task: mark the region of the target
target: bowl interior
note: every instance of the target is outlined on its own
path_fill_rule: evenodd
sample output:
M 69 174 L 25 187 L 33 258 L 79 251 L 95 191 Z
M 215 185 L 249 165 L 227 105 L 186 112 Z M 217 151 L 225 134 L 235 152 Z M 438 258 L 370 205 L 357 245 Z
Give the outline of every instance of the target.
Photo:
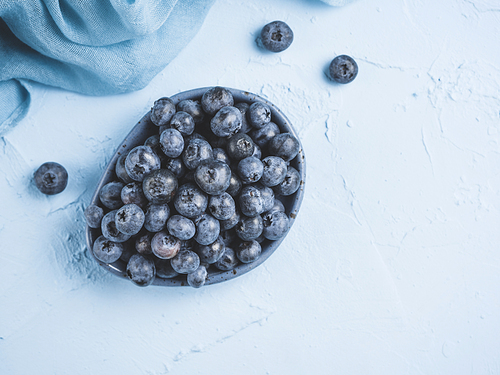
M 99 194 L 100 189 L 109 182 L 116 180 L 115 173 L 116 162 L 119 157 L 133 148 L 144 143 L 147 138 L 158 133 L 159 128 L 152 123 L 148 112 L 136 125 L 125 138 L 118 148 L 105 169 L 92 198 L 91 204 L 100 205 Z M 241 263 L 232 270 L 228 271 L 213 271 L 211 266 L 205 285 L 212 284 L 228 280 L 241 275 L 253 269 L 263 263 L 276 250 L 288 233 L 280 239 L 275 241 L 264 240 L 261 244 L 262 250 L 261 257 L 254 262 L 245 264 Z M 292 167 L 296 168 L 300 175 L 300 186 L 297 192 L 290 196 L 280 198 L 284 205 L 287 214 L 290 218 L 289 231 L 292 226 L 296 217 L 303 198 L 305 181 L 305 157 L 301 143 L 299 154 L 289 163 Z M 235 89 L 227 88 L 233 95 L 235 102 L 245 102 L 249 104 L 256 102 L 266 103 L 272 110 L 272 121 L 277 124 L 281 132 L 288 132 L 292 134 L 300 141 L 298 136 L 286 116 L 272 103 L 257 95 L 248 92 Z M 126 278 L 126 263 L 121 259 L 111 264 L 102 263 L 95 258 L 91 249 L 95 240 L 101 233 L 100 229 L 94 229 L 87 226 L 86 233 L 87 245 L 90 253 L 99 264 L 110 272 L 122 278 Z M 187 99 L 200 100 L 202 96 L 210 87 L 205 87 L 179 93 L 170 97 L 176 105 L 181 101 Z M 155 278 L 153 285 L 168 286 L 187 286 L 186 275 L 180 275 L 172 279 Z

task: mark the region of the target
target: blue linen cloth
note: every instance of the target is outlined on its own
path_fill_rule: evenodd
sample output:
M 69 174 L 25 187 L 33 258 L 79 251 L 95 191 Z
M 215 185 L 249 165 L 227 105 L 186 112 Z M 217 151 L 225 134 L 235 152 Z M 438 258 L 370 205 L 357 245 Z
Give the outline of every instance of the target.
M 119 93 L 141 89 L 173 59 L 198 31 L 214 0 L 0 0 L 0 136 L 24 116 L 29 105 L 31 83 L 36 82 L 89 95 L 102 95 Z M 322 0 L 333 5 L 342 5 L 353 0 Z

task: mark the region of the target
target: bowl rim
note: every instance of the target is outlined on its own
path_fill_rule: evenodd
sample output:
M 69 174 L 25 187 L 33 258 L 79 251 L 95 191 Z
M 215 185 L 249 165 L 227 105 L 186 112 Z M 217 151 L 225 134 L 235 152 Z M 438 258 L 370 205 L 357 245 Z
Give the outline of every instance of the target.
M 247 273 L 262 264 L 272 255 L 289 233 L 295 221 L 304 196 L 306 176 L 306 160 L 302 144 L 295 129 L 284 113 L 270 101 L 256 94 L 234 88 L 224 87 L 232 93 L 235 103 L 240 102 L 251 104 L 255 102 L 261 102 L 266 104 L 271 108 L 272 116 L 272 121 L 278 125 L 280 133 L 289 132 L 299 141 L 299 154 L 289 163 L 299 172 L 300 180 L 299 188 L 296 193 L 284 198 L 291 204 L 290 208 L 285 204 L 287 214 L 290 219 L 290 223 L 287 231 L 283 237 L 275 241 L 265 240 L 265 244 L 262 248 L 262 254 L 257 260 L 251 263 L 239 263 L 233 270 L 210 273 L 204 285 L 211 285 L 232 279 Z M 144 143 L 145 139 L 154 134 L 158 134 L 158 127 L 151 122 L 149 110 L 143 117 L 132 129 L 119 145 L 104 170 L 97 184 L 93 195 L 90 204 L 100 205 L 99 192 L 102 187 L 109 182 L 117 180 L 115 176 L 115 165 L 119 157 L 133 148 Z M 120 268 L 125 262 L 120 260 L 110 264 L 99 261 L 94 255 L 92 247 L 100 228 L 94 229 L 86 225 L 86 240 L 89 253 L 99 265 L 115 275 L 128 280 L 126 273 L 126 267 Z M 216 86 L 210 86 L 180 92 L 169 97 L 175 105 L 184 99 L 200 100 L 204 92 Z M 179 276 L 169 279 L 156 277 L 151 285 L 164 286 L 189 286 L 182 274 L 182 281 Z

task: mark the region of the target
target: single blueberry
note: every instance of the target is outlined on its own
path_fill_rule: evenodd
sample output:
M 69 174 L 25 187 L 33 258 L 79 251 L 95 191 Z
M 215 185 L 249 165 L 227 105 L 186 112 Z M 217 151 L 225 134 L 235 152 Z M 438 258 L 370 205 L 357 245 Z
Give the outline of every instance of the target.
M 160 169 L 161 165 L 161 162 L 159 158 L 149 146 L 137 146 L 130 151 L 126 158 L 125 163 L 125 168 L 128 175 L 135 181 L 142 181 L 144 178 L 144 176 L 152 171 Z
M 226 163 L 211 159 L 213 160 L 206 160 L 200 163 L 195 172 L 194 177 L 195 181 L 200 188 L 202 190 L 206 193 L 212 195 L 218 195 L 223 193 L 230 185 L 231 171 L 230 167 Z
M 132 204 L 132 203 L 136 204 L 140 207 L 143 208 L 148 202 L 143 192 L 142 185 L 140 182 L 131 182 L 124 186 L 121 191 L 121 199 L 124 204 Z
M 233 136 L 229 138 L 226 147 L 227 153 L 230 158 L 236 161 L 238 161 L 246 158 L 252 156 L 254 149 L 254 143 L 249 135 L 242 133 L 238 133 Z
M 156 126 L 160 126 L 167 125 L 176 111 L 175 105 L 171 99 L 167 97 L 159 99 L 155 101 L 150 113 L 151 120 Z
M 281 158 L 276 156 L 268 156 L 262 160 L 263 168 L 263 173 L 260 182 L 265 186 L 271 187 L 280 184 L 284 179 L 286 175 L 287 170 L 287 166 L 285 161 Z
M 177 130 L 184 136 L 192 134 L 194 130 L 195 126 L 195 122 L 193 118 L 189 113 L 182 111 L 175 113 L 170 122 L 170 127 Z
M 224 149 L 220 148 L 213 148 L 213 159 L 216 160 L 226 163 L 228 165 L 230 165 L 230 160 L 228 155 Z
M 293 41 L 294 37 L 293 33 L 290 27 L 285 23 L 281 21 L 273 21 L 262 28 L 260 37 L 263 46 L 268 50 L 272 52 L 281 52 L 285 50 L 290 46 Z
M 266 104 L 261 102 L 255 102 L 251 104 L 246 114 L 249 122 L 253 127 L 257 129 L 261 129 L 271 121 L 271 111 L 270 107 Z
M 330 77 L 335 81 L 342 84 L 346 84 L 352 82 L 356 77 L 358 73 L 358 66 L 354 59 L 349 56 L 345 55 L 341 55 L 334 58 L 330 64 L 329 69 Z
M 208 202 L 208 198 L 198 187 L 191 183 L 189 183 L 181 186 L 178 190 L 177 194 L 174 199 L 173 203 L 178 213 L 186 217 L 190 218 L 194 218 L 200 215 L 207 208 Z
M 233 216 L 235 212 L 235 202 L 231 195 L 226 192 L 219 195 L 214 195 L 209 198 L 208 210 L 216 219 L 221 220 L 227 220 Z
M 246 114 L 249 108 L 250 107 L 248 103 L 241 102 L 234 104 L 234 107 L 239 109 L 242 115 L 242 124 L 241 129 L 237 132 L 240 133 L 248 133 L 252 128 L 250 124 L 248 123 Z
M 260 189 L 253 185 L 249 185 L 244 187 L 240 193 L 238 200 L 241 212 L 246 216 L 251 217 L 257 216 L 264 212 L 264 198 Z
M 206 267 L 204 264 L 200 264 L 200 266 L 193 272 L 187 275 L 187 281 L 190 286 L 194 288 L 199 288 L 203 286 L 205 284 L 208 274 Z
M 225 249 L 225 244 L 221 236 L 217 236 L 219 237 L 212 243 L 207 245 L 201 245 L 197 246 L 196 251 L 199 256 L 200 261 L 208 264 L 212 264 L 219 260 L 223 253 Z
M 114 242 L 108 239 L 101 235 L 95 241 L 93 245 L 93 253 L 96 258 L 100 261 L 104 263 L 112 263 L 118 260 L 122 254 L 124 248 L 122 243 Z
M 208 89 L 203 95 L 201 100 L 201 104 L 205 112 L 211 115 L 213 115 L 219 111 L 222 108 L 226 106 L 233 106 L 234 100 L 231 92 L 225 88 L 219 86 Z
M 184 139 L 181 133 L 177 129 L 171 128 L 165 130 L 161 133 L 160 140 L 160 145 L 163 152 L 167 157 L 174 158 L 179 157 L 182 153 L 184 149 Z
M 145 214 L 144 228 L 151 232 L 158 232 L 164 229 L 170 214 L 170 209 L 168 204 L 148 204 Z
M 283 181 L 279 184 L 274 187 L 275 194 L 281 196 L 288 196 L 294 194 L 298 189 L 301 183 L 300 176 L 299 172 L 293 167 L 289 166 L 287 169 L 287 173 Z
M 231 176 L 229 185 L 226 191 L 229 194 L 234 198 L 235 197 L 239 194 L 241 190 L 243 185 L 241 181 L 238 177 L 234 172 L 231 172 Z
M 253 217 L 242 217 L 238 223 L 235 228 L 237 236 L 244 241 L 249 241 L 254 240 L 262 234 L 263 230 L 263 221 L 261 216 L 259 215 Z
M 237 172 L 243 184 L 248 184 L 253 183 L 259 181 L 262 176 L 263 170 L 263 165 L 261 161 L 255 157 L 251 156 L 241 160 L 238 164 Z
M 261 195 L 263 203 L 263 212 L 267 212 L 267 211 L 271 210 L 274 205 L 275 195 L 273 189 L 270 188 L 263 185 L 259 183 L 258 182 L 255 186 L 255 187 L 260 190 Z
M 189 250 L 182 250 L 173 258 L 171 260 L 171 264 L 173 269 L 177 272 L 181 274 L 188 274 L 194 272 L 198 268 L 200 264 L 200 260 L 198 255 L 194 252 Z
M 249 263 L 253 262 L 259 258 L 261 254 L 262 250 L 260 243 L 255 240 L 247 241 L 241 242 L 236 250 L 236 255 L 239 260 L 244 263 Z
M 102 208 L 96 205 L 92 204 L 85 209 L 84 214 L 86 221 L 87 225 L 92 228 L 99 228 L 101 225 L 101 221 L 104 215 L 103 210 Z
M 121 198 L 121 192 L 124 186 L 122 182 L 113 181 L 103 186 L 99 192 L 99 197 L 102 204 L 106 207 L 113 210 L 118 208 L 123 205 Z
M 227 106 L 220 109 L 212 119 L 210 123 L 210 127 L 212 131 L 216 136 L 221 137 L 226 137 L 231 136 L 235 134 L 241 129 L 242 123 L 242 116 L 240 111 L 236 108 L 232 106 Z
M 134 235 L 138 233 L 142 229 L 145 219 L 145 215 L 143 211 L 140 207 L 135 204 L 127 204 L 118 209 L 115 215 L 115 224 L 117 229 L 122 233 L 129 235 Z
M 233 228 L 237 225 L 241 218 L 240 212 L 236 209 L 235 212 L 229 219 L 225 220 L 221 220 L 220 223 L 221 231 L 226 231 Z
M 195 218 L 194 221 L 196 228 L 196 233 L 194 237 L 195 241 L 201 245 L 207 245 L 213 243 L 218 237 L 220 233 L 220 225 L 219 221 L 212 216 L 203 212 L 202 214 Z
M 296 157 L 300 149 L 300 144 L 298 140 L 294 136 L 289 133 L 283 133 L 273 137 L 268 144 L 268 150 L 271 155 L 280 157 L 286 162 L 290 161 Z
M 215 267 L 222 271 L 228 271 L 234 269 L 238 263 L 238 260 L 233 249 L 226 247 L 224 252 L 220 259 L 216 262 L 214 263 Z
M 287 215 L 283 212 L 279 211 L 272 211 L 267 213 L 263 217 L 263 233 L 264 237 L 270 240 L 276 240 L 284 236 L 288 230 L 289 224 L 289 219 Z
M 273 122 L 270 122 L 262 127 L 261 129 L 256 129 L 252 130 L 249 134 L 252 138 L 256 145 L 263 148 L 268 144 L 270 140 L 280 133 L 279 127 Z
M 146 197 L 149 201 L 155 204 L 166 203 L 170 202 L 177 192 L 178 184 L 177 178 L 175 177 L 173 173 L 166 169 L 158 169 L 145 176 L 143 182 L 143 190 Z
M 182 158 L 186 167 L 191 170 L 196 168 L 203 160 L 208 160 L 213 158 L 213 152 L 212 148 L 209 143 L 205 140 L 197 139 L 191 139 L 187 144 L 182 154 Z
M 182 178 L 185 174 L 186 172 L 186 168 L 183 163 L 181 158 L 167 158 L 164 162 L 164 164 L 165 168 L 173 173 L 177 179 L 178 179 Z
M 109 240 L 116 242 L 124 242 L 130 239 L 131 235 L 126 234 L 119 231 L 116 226 L 115 217 L 117 210 L 113 210 L 106 214 L 103 218 L 101 222 L 101 231 L 103 236 Z
M 68 174 L 65 168 L 61 165 L 57 163 L 53 162 L 46 162 L 39 167 L 34 174 L 34 181 L 36 186 L 41 193 L 48 195 L 53 195 L 57 194 L 61 192 L 66 188 L 68 181 Z
M 129 153 L 125 154 L 122 154 L 118 159 L 116 163 L 115 170 L 116 175 L 120 181 L 124 182 L 125 183 L 129 183 L 133 181 L 133 180 L 128 174 L 126 171 L 125 166 L 125 161 L 128 154 Z
M 156 258 L 154 260 L 156 268 L 156 274 L 158 277 L 168 279 L 173 278 L 179 275 L 172 267 L 171 262 L 170 260 Z
M 170 259 L 177 255 L 181 247 L 181 243 L 179 239 L 171 235 L 164 231 L 160 231 L 154 235 L 151 241 L 151 246 L 153 254 L 162 259 Z
M 167 229 L 170 234 L 182 240 L 188 240 L 194 237 L 196 230 L 195 223 L 194 225 L 193 221 L 181 215 L 174 215 L 167 221 Z
M 191 99 L 186 99 L 181 101 L 180 101 L 177 106 L 178 111 L 186 112 L 186 113 L 190 114 L 196 125 L 204 120 L 205 114 L 201 105 L 199 101 L 189 100 Z
M 153 260 L 145 257 L 139 254 L 134 254 L 129 260 L 127 264 L 126 271 L 128 277 L 135 285 L 143 287 L 150 285 L 154 280 L 156 274 L 156 270 L 155 265 Z
M 143 234 L 138 236 L 137 237 L 135 241 L 135 248 L 138 253 L 142 255 L 151 255 L 152 253 L 151 241 L 152 239 L 152 234 L 147 232 Z

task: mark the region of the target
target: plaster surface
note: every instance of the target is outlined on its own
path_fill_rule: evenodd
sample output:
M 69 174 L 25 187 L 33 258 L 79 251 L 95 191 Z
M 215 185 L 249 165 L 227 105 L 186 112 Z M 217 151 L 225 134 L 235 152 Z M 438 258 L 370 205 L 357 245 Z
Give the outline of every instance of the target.
M 498 47 L 500 4 L 496 0 L 388 1 L 359 0 L 338 9 L 313 0 L 234 1 L 217 0 L 196 38 L 143 91 L 108 97 L 88 97 L 39 85 L 34 88 L 28 117 L 0 140 L 0 374 L 9 374 L 405 374 L 500 374 L 500 211 L 500 55 Z M 279 249 L 262 266 L 234 280 L 197 290 L 190 288 L 137 287 L 102 270 L 92 260 L 85 246 L 83 213 L 101 173 L 119 143 L 157 98 L 198 87 L 220 85 L 248 90 L 269 99 L 285 112 L 299 133 L 307 159 L 306 195 L 293 228 Z M 71 175 L 67 189 L 57 196 L 43 197 L 30 182 L 34 170 L 47 160 L 62 163 Z M 254 42 L 263 25 L 278 18 L 290 24 L 296 38 L 289 49 L 277 55 L 260 50 Z M 359 76 L 349 85 L 336 85 L 324 75 L 330 61 L 338 54 L 350 54 L 359 64 Z

